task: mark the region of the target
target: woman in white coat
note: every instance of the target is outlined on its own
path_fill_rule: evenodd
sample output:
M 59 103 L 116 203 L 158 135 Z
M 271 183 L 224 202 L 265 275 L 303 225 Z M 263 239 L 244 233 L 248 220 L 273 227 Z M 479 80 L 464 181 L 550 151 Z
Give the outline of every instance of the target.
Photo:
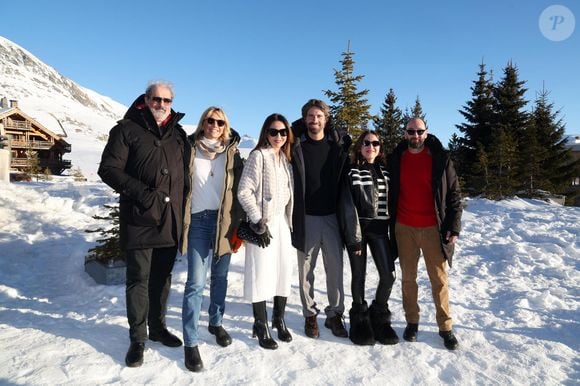
M 272 321 L 272 328 L 278 329 L 278 338 L 288 343 L 293 339 L 285 324 L 284 317 L 286 301 L 291 289 L 291 279 L 296 253 L 291 241 L 291 232 L 293 201 L 293 181 L 290 163 L 293 135 L 287 119 L 279 114 L 272 114 L 266 118 L 261 130 L 258 142 L 246 160 L 238 189 L 239 202 L 246 213 L 253 229 L 260 234 L 268 230 L 272 236 L 270 244 L 264 248 L 246 242 L 245 249 L 245 266 L 244 297 L 252 303 L 254 316 L 253 336 L 258 338 L 261 348 L 275 349 L 279 346 L 271 336 L 267 322 L 266 300 L 274 298 Z

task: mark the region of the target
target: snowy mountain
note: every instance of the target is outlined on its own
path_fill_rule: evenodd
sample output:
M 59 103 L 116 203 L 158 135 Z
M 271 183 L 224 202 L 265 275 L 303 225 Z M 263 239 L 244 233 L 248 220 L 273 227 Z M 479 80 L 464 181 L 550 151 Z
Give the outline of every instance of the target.
M 19 108 L 55 133 L 66 136 L 66 141 L 72 145 L 72 152 L 64 157 L 71 160 L 74 167 L 78 166 L 90 181 L 98 180 L 96 173 L 102 150 L 106 142 L 109 130 L 113 127 L 116 121 L 122 118 L 128 107 L 92 90 L 88 89 L 65 77 L 52 67 L 46 64 L 22 47 L 0 36 L 0 98 L 5 97 L 10 100 L 18 100 Z M 242 156 L 248 153 L 255 144 L 255 140 L 243 135 L 241 149 Z M 186 126 L 185 130 L 189 133 L 193 132 L 194 126 Z
M 44 63 L 27 50 L 0 36 L 0 97 L 17 100 L 20 108 L 55 133 L 66 136 L 66 141 L 72 144 L 72 153 L 64 157 L 72 160 L 73 166 L 79 166 L 87 178 L 91 180 L 97 179 L 96 173 L 97 165 L 108 132 L 115 122 L 122 117 L 127 107 L 109 98 L 83 87 L 62 75 L 55 69 Z

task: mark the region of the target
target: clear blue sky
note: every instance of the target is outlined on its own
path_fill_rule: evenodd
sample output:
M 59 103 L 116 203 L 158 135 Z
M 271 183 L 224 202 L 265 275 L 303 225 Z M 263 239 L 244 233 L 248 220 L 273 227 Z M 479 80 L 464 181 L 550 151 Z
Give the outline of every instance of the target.
M 507 61 L 512 60 L 519 68 L 520 79 L 527 81 L 527 99 L 533 101 L 544 83 L 550 93 L 550 99 L 561 112 L 569 133 L 580 133 L 580 3 L 576 0 L 505 0 L 409 1 L 405 2 L 375 1 L 289 1 L 243 0 L 219 1 L 134 1 L 104 0 L 89 2 L 75 0 L 35 1 L 20 0 L 1 4 L 0 34 L 23 47 L 76 82 L 128 106 L 151 79 L 165 79 L 174 82 L 176 93 L 174 108 L 187 114 L 182 123 L 196 124 L 202 111 L 211 104 L 224 107 L 237 131 L 255 136 L 266 116 L 273 112 L 283 113 L 291 121 L 299 117 L 301 106 L 310 98 L 326 99 L 322 90 L 335 88 L 333 70 L 340 68 L 341 55 L 350 40 L 355 62 L 355 73 L 365 75 L 359 87 L 368 89 L 372 113 L 377 113 L 389 88 L 394 88 L 400 108 L 411 107 L 418 94 L 431 130 L 446 143 L 462 118 L 457 111 L 471 96 L 470 88 L 478 70 L 478 64 L 483 60 L 499 80 Z M 576 17 L 576 29 L 566 41 L 554 42 L 544 37 L 539 28 L 539 19 L 543 9 L 554 4 L 566 5 Z

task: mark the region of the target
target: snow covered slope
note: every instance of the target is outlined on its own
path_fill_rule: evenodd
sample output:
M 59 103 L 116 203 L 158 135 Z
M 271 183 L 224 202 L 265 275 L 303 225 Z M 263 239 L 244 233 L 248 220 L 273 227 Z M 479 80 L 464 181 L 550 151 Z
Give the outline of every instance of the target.
M 420 263 L 419 292 L 422 319 L 417 343 L 355 347 L 349 340 L 334 337 L 323 325 L 324 315 L 318 316 L 322 335 L 316 340 L 305 337 L 299 296 L 297 268 L 293 273 L 292 292 L 288 300 L 286 322 L 295 339 L 290 343 L 279 342 L 279 350 L 262 350 L 252 335 L 252 308 L 243 298 L 244 250 L 232 256 L 224 323 L 234 340 L 228 348 L 219 347 L 207 330 L 208 284 L 200 321 L 200 349 L 206 370 L 198 375 L 187 371 L 183 363 L 183 348 L 169 348 L 155 342 L 147 342 L 144 365 L 137 369 L 126 368 L 124 358 L 129 343 L 125 309 L 125 286 L 99 286 L 83 270 L 84 257 L 98 235 L 83 232 L 100 224 L 91 215 L 104 214 L 103 203 L 115 201 L 112 192 L 102 183 L 61 182 L 0 184 L 0 384 L 41 385 L 66 385 L 139 384 L 172 385 L 202 384 L 216 385 L 578 385 L 580 378 L 578 355 L 580 348 L 580 230 L 580 208 L 560 206 L 539 201 L 516 199 L 498 202 L 477 199 L 468 201 L 464 217 L 464 229 L 459 240 L 453 267 L 450 271 L 450 297 L 455 331 L 460 343 L 459 351 L 447 352 L 438 334 L 434 309 L 424 263 Z M 175 266 L 167 319 L 169 330 L 182 337 L 181 307 L 187 271 L 186 258 L 179 258 Z M 399 268 L 390 303 L 394 327 L 400 337 L 405 326 L 401 300 Z M 324 272 L 320 261 L 316 271 L 316 299 L 323 308 L 327 303 Z M 369 262 L 366 297 L 372 301 L 378 280 L 374 264 Z M 350 269 L 345 255 L 345 304 L 350 309 Z

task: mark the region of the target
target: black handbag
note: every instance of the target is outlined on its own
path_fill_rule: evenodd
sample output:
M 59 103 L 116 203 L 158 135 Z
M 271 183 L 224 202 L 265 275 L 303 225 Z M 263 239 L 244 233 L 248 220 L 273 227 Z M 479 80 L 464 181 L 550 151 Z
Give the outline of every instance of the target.
M 250 243 L 257 245 L 263 248 L 267 247 L 270 243 L 272 237 L 266 225 L 266 231 L 261 234 L 256 233 L 250 226 L 250 222 L 248 220 L 244 221 L 241 221 L 239 225 L 237 230 L 237 234 L 238 238 Z M 264 186 L 263 188 L 264 174 L 264 166 L 265 160 L 262 152 L 263 162 L 263 167 L 261 188 L 262 190 L 262 214 L 263 212 L 263 194 Z
M 242 221 L 239 225 L 237 232 L 237 237 L 245 241 L 259 246 L 263 248 L 267 247 L 270 243 L 271 235 L 267 227 L 264 233 L 260 234 L 256 233 L 253 229 L 251 229 L 249 221 Z

